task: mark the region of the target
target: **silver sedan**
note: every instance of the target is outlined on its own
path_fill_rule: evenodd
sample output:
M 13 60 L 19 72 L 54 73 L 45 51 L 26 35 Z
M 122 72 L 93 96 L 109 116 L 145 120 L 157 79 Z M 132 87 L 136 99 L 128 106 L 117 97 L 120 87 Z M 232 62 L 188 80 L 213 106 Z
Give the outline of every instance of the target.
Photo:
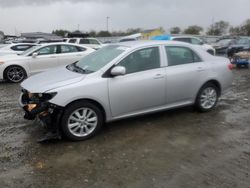
M 120 119 L 184 106 L 193 105 L 201 112 L 206 112 L 215 108 L 219 98 L 231 85 L 232 81 L 232 67 L 228 59 L 211 55 L 201 48 L 190 44 L 178 42 L 154 41 L 136 41 L 109 45 L 85 57 L 81 60 L 73 64 L 33 76 L 22 83 L 23 92 L 20 98 L 20 103 L 25 111 L 25 118 L 32 120 L 37 116 L 56 134 L 62 134 L 72 140 L 84 140 L 96 135 L 102 127 L 104 123 Z

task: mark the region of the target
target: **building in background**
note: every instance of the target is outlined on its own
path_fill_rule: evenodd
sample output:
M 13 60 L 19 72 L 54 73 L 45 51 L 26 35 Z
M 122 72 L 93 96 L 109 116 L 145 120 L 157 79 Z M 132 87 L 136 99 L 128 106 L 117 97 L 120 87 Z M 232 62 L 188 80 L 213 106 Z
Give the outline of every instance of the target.
M 30 33 L 21 33 L 21 38 L 29 39 L 34 40 L 38 39 L 51 40 L 60 40 L 63 38 L 56 35 L 50 33 L 36 32 L 32 32 Z
M 165 34 L 164 33 L 163 29 L 162 28 L 158 28 L 156 29 L 144 30 L 142 33 L 142 39 L 145 40 L 152 39 L 150 38 L 157 36 Z

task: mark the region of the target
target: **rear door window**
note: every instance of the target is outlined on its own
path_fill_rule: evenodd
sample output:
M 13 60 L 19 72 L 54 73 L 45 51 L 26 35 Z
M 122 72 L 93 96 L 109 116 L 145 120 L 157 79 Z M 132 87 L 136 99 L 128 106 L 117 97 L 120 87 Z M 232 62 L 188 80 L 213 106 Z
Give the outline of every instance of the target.
M 187 64 L 199 62 L 202 62 L 201 58 L 192 50 L 186 47 L 172 46 L 167 46 L 169 47 L 165 47 L 165 48 L 167 55 L 168 62 L 168 66 L 175 66 Z
M 68 45 L 60 45 L 61 49 L 61 51 L 59 52 L 64 53 L 72 53 L 79 52 L 79 50 L 76 46 Z
M 57 52 L 57 46 L 55 45 L 50 46 L 44 47 L 36 51 L 37 52 L 39 56 L 46 55 L 50 55 L 58 53 Z

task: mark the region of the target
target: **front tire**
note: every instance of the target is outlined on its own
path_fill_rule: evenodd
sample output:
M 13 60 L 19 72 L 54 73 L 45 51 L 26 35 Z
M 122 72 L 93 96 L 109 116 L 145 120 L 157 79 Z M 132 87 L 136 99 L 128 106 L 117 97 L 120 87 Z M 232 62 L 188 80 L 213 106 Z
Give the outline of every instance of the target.
M 27 73 L 26 72 L 22 67 L 18 66 L 10 66 L 9 68 L 8 66 L 4 72 L 4 77 L 8 82 L 15 83 L 19 83 L 23 81 L 27 76 Z
M 195 105 L 197 109 L 201 112 L 206 112 L 210 111 L 216 107 L 219 97 L 219 89 L 212 83 L 207 83 L 201 88 L 198 94 L 196 99 L 196 103 Z
M 80 101 L 74 103 L 67 107 L 63 115 L 61 123 L 61 126 L 63 134 L 70 140 L 75 141 L 80 141 L 88 139 L 94 136 L 101 130 L 104 120 L 103 114 L 99 108 L 94 104 L 88 101 Z

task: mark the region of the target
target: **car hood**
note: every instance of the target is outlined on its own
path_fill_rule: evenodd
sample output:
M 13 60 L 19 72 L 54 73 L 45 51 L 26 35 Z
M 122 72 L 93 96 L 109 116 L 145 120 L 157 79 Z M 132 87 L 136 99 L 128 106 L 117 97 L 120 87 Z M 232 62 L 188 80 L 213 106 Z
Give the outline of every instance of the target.
M 250 46 L 248 45 L 231 45 L 230 48 L 249 48 Z
M 210 45 L 208 44 L 204 44 L 201 46 L 205 49 L 212 49 L 214 48 Z
M 69 70 L 65 67 L 59 67 L 61 68 L 56 68 L 49 71 L 38 74 L 31 77 L 24 81 L 21 85 L 21 87 L 27 90 L 32 93 L 43 93 L 48 91 L 54 89 L 79 82 L 80 81 L 86 77 L 86 75 L 81 74 L 73 72 Z
M 0 52 L 0 60 L 3 61 L 14 61 L 18 60 L 27 59 L 27 57 L 26 56 L 22 56 L 14 53 L 11 53 L 7 54 L 9 53 L 4 53 Z

